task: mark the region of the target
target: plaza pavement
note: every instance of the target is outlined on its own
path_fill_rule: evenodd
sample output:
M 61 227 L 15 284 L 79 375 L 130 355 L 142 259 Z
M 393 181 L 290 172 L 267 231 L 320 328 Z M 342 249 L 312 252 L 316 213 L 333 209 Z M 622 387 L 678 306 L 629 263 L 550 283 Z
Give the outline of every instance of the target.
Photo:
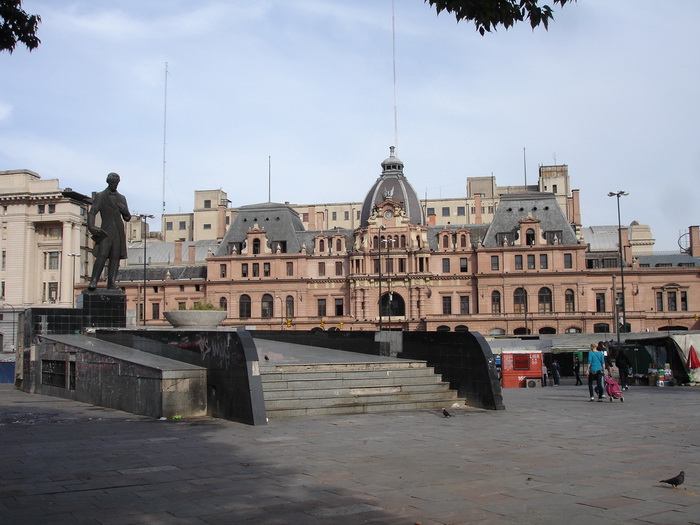
M 566 379 L 561 387 L 504 390 L 505 412 L 454 408 L 452 418 L 443 418 L 438 410 L 274 420 L 259 428 L 210 418 L 161 421 L 85 404 L 17 391 L 10 385 L 0 385 L 0 524 L 98 524 L 102 525 L 161 524 L 500 524 L 677 524 L 700 523 L 700 387 L 634 387 L 625 393 L 625 402 L 588 402 L 586 387 L 576 387 Z M 676 490 L 658 482 L 684 469 L 687 482 Z

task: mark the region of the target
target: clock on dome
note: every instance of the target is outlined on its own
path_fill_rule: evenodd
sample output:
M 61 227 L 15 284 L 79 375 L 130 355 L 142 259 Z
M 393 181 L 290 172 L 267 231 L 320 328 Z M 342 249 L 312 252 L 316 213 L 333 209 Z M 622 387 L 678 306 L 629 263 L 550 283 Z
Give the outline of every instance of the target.
M 394 215 L 392 210 L 386 210 L 384 213 L 384 218 L 388 220 L 392 219 Z

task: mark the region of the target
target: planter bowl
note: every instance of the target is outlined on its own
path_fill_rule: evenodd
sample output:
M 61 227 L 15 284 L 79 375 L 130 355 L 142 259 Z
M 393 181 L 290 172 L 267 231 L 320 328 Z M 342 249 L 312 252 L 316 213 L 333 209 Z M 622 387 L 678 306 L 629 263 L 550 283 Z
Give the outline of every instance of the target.
M 165 311 L 164 315 L 167 321 L 174 327 L 217 327 L 226 317 L 226 311 L 212 310 L 173 310 L 171 311 Z

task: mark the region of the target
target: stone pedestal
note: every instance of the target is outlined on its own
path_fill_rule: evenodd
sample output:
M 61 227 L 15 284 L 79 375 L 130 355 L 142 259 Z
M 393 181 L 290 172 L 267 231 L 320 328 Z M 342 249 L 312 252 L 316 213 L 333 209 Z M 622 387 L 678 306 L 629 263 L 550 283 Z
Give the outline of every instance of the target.
M 81 308 L 83 313 L 83 328 L 89 328 L 99 327 L 108 328 L 122 328 L 126 326 L 126 297 L 121 289 L 101 289 L 99 288 L 93 291 L 84 290 L 78 298 L 78 308 Z

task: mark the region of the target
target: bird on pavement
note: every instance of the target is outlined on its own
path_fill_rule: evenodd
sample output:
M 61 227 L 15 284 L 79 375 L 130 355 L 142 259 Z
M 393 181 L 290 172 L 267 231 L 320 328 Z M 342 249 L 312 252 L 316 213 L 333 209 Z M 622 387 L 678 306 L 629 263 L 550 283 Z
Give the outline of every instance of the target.
M 442 412 L 443 416 L 447 418 L 448 417 L 452 417 L 450 413 L 444 408 L 443 407 Z
M 661 480 L 660 482 L 669 484 L 673 486 L 675 488 L 679 485 L 680 485 L 684 482 L 684 478 L 685 476 L 684 471 L 682 471 L 676 476 L 665 480 Z
M 269 361 L 269 357 L 266 355 L 265 354 L 264 359 L 265 361 Z

